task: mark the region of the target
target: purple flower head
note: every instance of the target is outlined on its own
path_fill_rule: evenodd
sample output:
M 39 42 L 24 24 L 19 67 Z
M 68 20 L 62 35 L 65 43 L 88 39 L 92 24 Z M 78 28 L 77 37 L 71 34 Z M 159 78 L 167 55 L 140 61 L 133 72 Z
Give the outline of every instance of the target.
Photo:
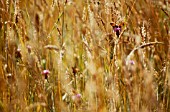
M 119 37 L 121 30 L 121 26 L 116 25 L 114 26 L 113 27 L 113 31 L 115 32 L 118 37 Z
M 78 98 L 81 98 L 81 94 L 76 94 L 77 99 Z
M 47 75 L 51 72 L 48 70 L 43 70 L 42 74 L 45 75 Z
M 21 49 L 19 48 L 18 47 L 17 52 L 21 52 Z
M 125 24 L 123 23 L 118 25 L 114 23 L 110 23 L 110 24 L 113 28 L 113 32 L 115 32 L 117 36 L 118 37 L 119 37 L 121 30 L 121 26 Z
M 73 101 L 76 101 L 81 99 L 81 94 L 78 93 L 78 94 L 73 95 L 72 98 Z
M 135 63 L 133 60 L 131 60 L 128 62 L 132 65 L 136 64 Z
M 113 28 L 114 32 L 116 32 L 121 31 L 121 27 L 119 26 L 114 26 L 114 30 Z
M 47 79 L 49 74 L 50 74 L 50 71 L 48 70 L 43 70 L 42 74 L 46 77 L 44 78 Z
M 33 48 L 29 45 L 27 45 L 27 48 L 29 49 Z
M 31 50 L 33 48 L 29 45 L 27 45 L 28 52 L 31 53 Z

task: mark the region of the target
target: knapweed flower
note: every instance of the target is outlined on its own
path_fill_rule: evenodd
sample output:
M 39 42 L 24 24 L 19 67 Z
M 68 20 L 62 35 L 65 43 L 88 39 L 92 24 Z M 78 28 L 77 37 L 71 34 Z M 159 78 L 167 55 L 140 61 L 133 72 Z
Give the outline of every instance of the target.
M 128 62 L 132 65 L 136 64 L 135 63 L 133 60 L 131 60 Z
M 130 72 L 135 72 L 136 68 L 135 61 L 134 60 L 130 60 L 126 63 L 129 63 L 127 65 L 129 73 Z
M 81 94 L 76 94 L 76 97 L 80 99 L 81 98 Z
M 21 49 L 19 48 L 18 48 L 15 53 L 15 57 L 17 58 L 21 58 L 22 57 L 21 53 Z
M 114 27 L 114 31 L 117 32 L 117 31 L 121 31 L 121 26 L 119 26 L 115 25 Z
M 27 45 L 28 52 L 31 53 L 31 50 L 33 48 L 29 45 Z
M 49 74 L 51 72 L 48 70 L 43 70 L 42 74 Z
M 47 79 L 47 78 L 50 73 L 50 71 L 48 70 L 43 70 L 42 74 L 46 77 L 44 78 Z
M 114 27 L 113 25 L 113 30 L 116 34 L 118 38 L 119 37 L 121 30 L 121 26 L 115 25 Z
M 113 32 L 115 32 L 117 36 L 118 37 L 119 37 L 121 30 L 121 25 L 123 24 L 118 25 L 114 23 L 110 23 L 110 24 L 113 28 Z
M 21 52 L 21 49 L 19 48 L 18 47 L 17 52 Z
M 74 94 L 72 97 L 72 100 L 76 103 L 80 103 L 82 95 L 81 97 L 81 94 L 77 93 L 78 94 Z

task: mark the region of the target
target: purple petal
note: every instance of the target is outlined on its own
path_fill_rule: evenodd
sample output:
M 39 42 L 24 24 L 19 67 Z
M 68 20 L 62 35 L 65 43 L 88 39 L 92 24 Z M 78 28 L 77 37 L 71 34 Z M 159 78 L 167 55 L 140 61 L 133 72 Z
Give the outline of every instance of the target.
M 42 74 L 45 74 L 46 75 L 50 73 L 50 71 L 48 70 L 43 70 Z

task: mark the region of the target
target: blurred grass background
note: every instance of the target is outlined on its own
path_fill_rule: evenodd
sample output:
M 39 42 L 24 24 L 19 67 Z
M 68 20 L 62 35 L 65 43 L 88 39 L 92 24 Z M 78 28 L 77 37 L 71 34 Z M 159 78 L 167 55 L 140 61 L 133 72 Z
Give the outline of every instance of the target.
M 90 112 L 166 112 L 170 111 L 170 23 L 170 2 L 166 0 L 79 0 L 2 0 L 0 2 L 0 112 Z M 118 36 L 114 30 L 115 26 L 120 26 L 120 33 Z

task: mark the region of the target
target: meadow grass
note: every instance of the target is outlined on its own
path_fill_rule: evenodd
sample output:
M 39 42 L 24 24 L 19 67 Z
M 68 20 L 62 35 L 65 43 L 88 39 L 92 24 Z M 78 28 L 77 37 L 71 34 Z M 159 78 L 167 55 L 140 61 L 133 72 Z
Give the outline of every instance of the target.
M 90 112 L 166 112 L 170 111 L 170 2 L 167 0 L 1 0 L 0 3 L 0 112 Z

